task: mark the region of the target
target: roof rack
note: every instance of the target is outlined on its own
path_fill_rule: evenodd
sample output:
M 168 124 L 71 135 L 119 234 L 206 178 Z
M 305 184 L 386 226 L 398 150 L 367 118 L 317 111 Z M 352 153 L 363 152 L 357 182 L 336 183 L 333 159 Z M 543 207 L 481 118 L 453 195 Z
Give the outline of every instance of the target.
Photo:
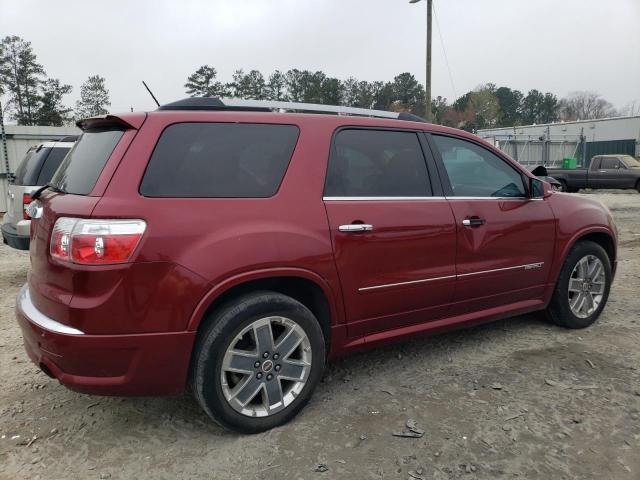
M 394 119 L 411 121 L 426 122 L 422 118 L 407 112 L 393 112 L 352 107 L 319 104 L 278 101 L 225 98 L 195 97 L 181 100 L 160 106 L 157 110 L 179 110 L 250 111 L 320 113 Z

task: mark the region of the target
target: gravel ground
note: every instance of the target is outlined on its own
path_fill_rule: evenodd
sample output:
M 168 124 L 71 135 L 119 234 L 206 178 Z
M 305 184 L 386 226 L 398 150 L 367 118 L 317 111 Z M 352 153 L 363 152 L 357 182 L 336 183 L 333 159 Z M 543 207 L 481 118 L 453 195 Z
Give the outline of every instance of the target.
M 27 359 L 13 312 L 15 295 L 26 279 L 29 255 L 0 245 L 0 478 L 85 479 L 162 479 L 166 478 L 203 479 L 345 479 L 458 479 L 520 478 L 527 479 L 640 479 L 640 195 L 633 191 L 590 194 L 602 200 L 612 210 L 621 234 L 619 271 L 606 309 L 593 328 L 571 332 L 546 323 L 539 314 L 523 316 L 451 334 L 419 340 L 336 361 L 330 365 L 310 404 L 291 424 L 255 436 L 241 436 L 220 430 L 207 419 L 189 395 L 167 398 L 107 398 L 74 394 L 43 374 Z M 421 438 L 394 437 L 391 433 L 401 431 L 410 418 L 426 431 Z

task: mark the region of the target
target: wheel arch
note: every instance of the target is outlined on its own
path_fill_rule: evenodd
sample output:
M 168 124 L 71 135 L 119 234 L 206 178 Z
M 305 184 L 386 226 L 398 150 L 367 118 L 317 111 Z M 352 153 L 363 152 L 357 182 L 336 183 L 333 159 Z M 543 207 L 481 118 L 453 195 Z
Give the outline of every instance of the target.
M 557 267 L 554 272 L 554 284 L 558 279 L 558 277 L 570 251 L 578 242 L 587 240 L 592 241 L 603 247 L 609 257 L 611 264 L 612 272 L 615 272 L 615 268 L 617 259 L 617 253 L 615 237 L 610 230 L 603 227 L 596 227 L 583 230 L 575 234 L 566 244 L 563 250 Z
M 319 322 L 329 350 L 331 335 L 331 327 L 337 323 L 342 323 L 341 311 L 337 299 L 328 283 L 316 273 L 302 269 L 279 268 L 248 272 L 237 275 L 215 285 L 203 297 L 194 311 L 188 323 L 187 330 L 192 331 L 199 331 L 207 314 L 236 297 L 253 291 L 268 290 L 288 295 L 306 306 L 315 315 Z

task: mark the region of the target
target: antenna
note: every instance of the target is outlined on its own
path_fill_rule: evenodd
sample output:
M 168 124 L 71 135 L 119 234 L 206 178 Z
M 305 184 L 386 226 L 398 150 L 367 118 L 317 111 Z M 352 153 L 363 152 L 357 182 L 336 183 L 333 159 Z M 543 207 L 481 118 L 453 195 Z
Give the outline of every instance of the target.
M 142 82 L 144 86 L 151 96 L 159 108 L 160 104 L 148 86 L 145 81 L 142 81 Z

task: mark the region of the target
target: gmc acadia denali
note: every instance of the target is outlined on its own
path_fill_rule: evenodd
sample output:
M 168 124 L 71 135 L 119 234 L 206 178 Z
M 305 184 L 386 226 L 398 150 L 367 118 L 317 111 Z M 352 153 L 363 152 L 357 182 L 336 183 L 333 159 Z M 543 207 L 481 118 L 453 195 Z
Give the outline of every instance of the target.
M 148 113 L 113 115 L 79 121 L 83 133 L 48 185 L 36 192 L 29 206 L 31 272 L 17 299 L 17 316 L 28 355 L 46 373 L 76 391 L 105 395 L 173 395 L 189 387 L 206 413 L 222 426 L 241 432 L 259 432 L 287 422 L 307 403 L 329 358 L 426 333 L 431 334 L 537 310 L 545 311 L 551 321 L 571 329 L 592 325 L 605 306 L 616 267 L 616 230 L 609 211 L 597 201 L 554 191 L 507 156 L 472 134 L 426 123 L 409 114 L 320 105 L 199 98 L 175 102 Z

